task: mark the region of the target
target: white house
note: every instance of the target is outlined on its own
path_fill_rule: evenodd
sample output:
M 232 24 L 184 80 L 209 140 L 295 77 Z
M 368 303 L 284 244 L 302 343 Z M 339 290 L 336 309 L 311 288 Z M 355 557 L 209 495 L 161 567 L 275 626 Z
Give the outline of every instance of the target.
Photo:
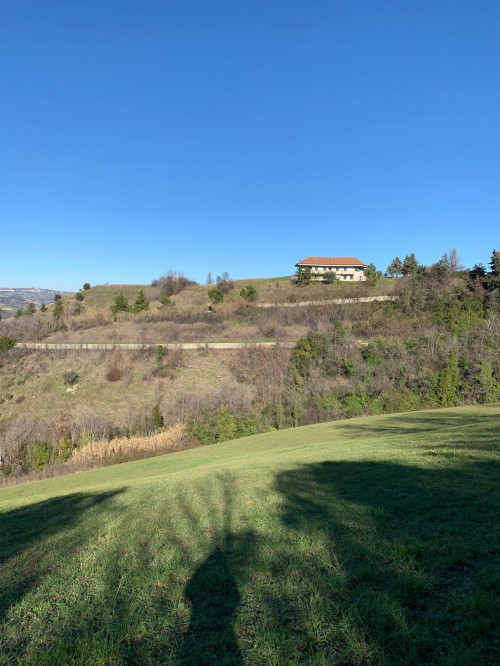
M 316 257 L 312 256 L 300 261 L 296 265 L 297 268 L 308 268 L 319 277 L 329 273 L 334 273 L 337 279 L 344 281 L 365 281 L 364 269 L 368 266 L 354 257 Z

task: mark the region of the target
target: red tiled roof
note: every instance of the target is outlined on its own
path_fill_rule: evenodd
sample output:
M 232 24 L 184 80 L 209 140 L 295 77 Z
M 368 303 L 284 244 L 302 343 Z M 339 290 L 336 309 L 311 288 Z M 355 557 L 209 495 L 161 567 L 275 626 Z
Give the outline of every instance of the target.
M 308 257 L 305 259 L 300 261 L 296 264 L 297 266 L 301 265 L 336 266 L 364 266 L 364 267 L 368 266 L 354 257 Z

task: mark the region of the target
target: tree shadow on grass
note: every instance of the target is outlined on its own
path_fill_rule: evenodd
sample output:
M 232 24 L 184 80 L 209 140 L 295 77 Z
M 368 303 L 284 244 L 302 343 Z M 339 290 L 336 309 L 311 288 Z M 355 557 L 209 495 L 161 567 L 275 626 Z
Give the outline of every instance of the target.
M 201 536 L 200 523 L 200 509 L 194 510 L 192 504 L 184 498 L 179 500 L 179 508 L 191 530 L 191 544 L 197 549 L 205 549 L 209 544 L 209 552 L 198 565 L 184 588 L 184 593 L 190 607 L 190 623 L 177 657 L 180 664 L 212 664 L 232 666 L 244 664 L 235 633 L 235 623 L 241 599 L 238 582 L 242 580 L 244 569 L 255 551 L 256 537 L 252 530 L 237 530 L 234 526 L 234 480 L 228 475 L 220 475 L 215 479 L 216 489 L 213 483 L 202 489 L 198 489 L 197 506 L 203 506 L 204 516 L 210 516 L 211 525 L 207 525 L 205 536 Z
M 123 513 L 113 516 L 106 504 L 116 493 L 77 495 L 51 500 L 3 514 L 5 584 L 1 594 L 4 613 L 12 605 L 12 611 L 0 632 L 0 657 L 39 665 L 112 663 L 121 664 L 243 664 L 237 637 L 238 614 L 247 563 L 255 551 L 255 536 L 239 512 L 236 519 L 234 506 L 238 491 L 231 476 L 206 478 L 202 484 L 173 490 L 156 488 L 137 495 Z M 95 520 L 80 521 L 85 511 L 98 506 L 107 506 L 105 512 L 96 511 Z M 39 596 L 26 597 L 36 586 Z
M 180 664 L 221 664 L 238 666 L 243 662 L 234 627 L 241 598 L 236 580 L 240 572 L 236 568 L 236 561 L 241 559 L 252 550 L 254 538 L 252 532 L 236 535 L 229 532 L 221 536 L 221 544 L 216 545 L 196 570 L 185 589 L 185 595 L 191 605 L 191 619 L 181 652 Z
M 120 489 L 102 493 L 79 493 L 53 498 L 0 513 L 0 623 L 12 606 L 19 603 L 23 597 L 36 587 L 41 577 L 57 567 L 61 559 L 71 556 L 82 543 L 88 538 L 88 534 L 75 529 L 84 514 L 93 508 L 105 505 L 124 490 Z
M 500 444 L 500 411 L 496 414 L 483 414 L 479 407 L 476 414 L 473 409 L 467 417 L 467 427 L 464 427 L 464 413 L 438 409 L 434 411 L 415 412 L 400 414 L 392 414 L 389 418 L 381 417 L 374 421 L 370 420 L 358 419 L 354 422 L 349 419 L 344 422 L 334 422 L 332 429 L 337 437 L 345 433 L 352 439 L 367 437 L 385 438 L 391 436 L 414 434 L 422 437 L 428 432 L 433 434 L 433 440 L 438 431 L 451 435 L 452 440 L 449 445 L 479 450 L 490 450 Z M 481 435 L 479 439 L 475 437 L 475 427 L 480 427 Z
M 326 461 L 279 473 L 275 486 L 285 499 L 281 522 L 296 532 L 298 540 L 321 543 L 330 563 L 325 566 L 323 558 L 311 547 L 307 557 L 291 559 L 294 570 L 306 572 L 303 580 L 297 578 L 297 599 L 314 587 L 321 598 L 315 624 L 322 627 L 323 643 L 308 629 L 304 648 L 320 663 L 368 663 L 475 663 L 494 664 L 500 659 L 498 636 L 493 627 L 499 601 L 491 587 L 499 583 L 495 573 L 498 562 L 498 524 L 497 517 L 499 464 L 492 460 L 459 466 L 428 469 L 381 462 L 340 462 Z M 297 625 L 311 627 L 313 623 L 303 608 L 295 611 Z

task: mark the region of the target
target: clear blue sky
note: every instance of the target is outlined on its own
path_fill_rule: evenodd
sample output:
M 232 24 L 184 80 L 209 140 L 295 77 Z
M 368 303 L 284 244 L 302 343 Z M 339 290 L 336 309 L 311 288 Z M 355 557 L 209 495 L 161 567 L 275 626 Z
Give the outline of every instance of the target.
M 147 283 L 170 267 L 200 281 L 227 270 L 235 278 L 291 274 L 297 261 L 309 255 L 353 255 L 384 270 L 393 257 L 414 251 L 421 263 L 431 263 L 455 245 L 465 264 L 488 262 L 492 249 L 500 246 L 500 2 L 494 0 L 49 0 L 0 0 L 0 286 L 34 286 L 72 290 L 84 283 Z

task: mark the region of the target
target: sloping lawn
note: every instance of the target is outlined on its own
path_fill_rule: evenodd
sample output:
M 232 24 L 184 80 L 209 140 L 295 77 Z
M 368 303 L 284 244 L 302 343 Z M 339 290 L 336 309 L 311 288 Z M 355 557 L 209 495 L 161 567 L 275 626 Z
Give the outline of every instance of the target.
M 0 489 L 0 664 L 228 664 L 500 664 L 499 612 L 498 505 L 500 406 L 484 406 L 366 418 L 281 431 L 46 481 Z

